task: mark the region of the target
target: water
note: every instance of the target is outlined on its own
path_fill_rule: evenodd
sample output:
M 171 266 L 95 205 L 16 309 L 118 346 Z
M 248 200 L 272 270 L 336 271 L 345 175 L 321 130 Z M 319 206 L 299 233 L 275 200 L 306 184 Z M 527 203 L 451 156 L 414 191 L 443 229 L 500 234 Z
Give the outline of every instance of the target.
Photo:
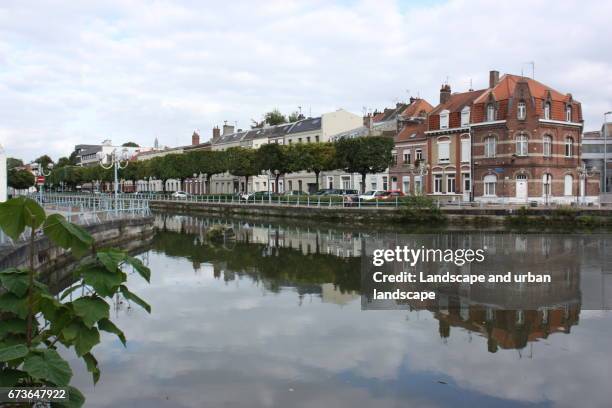
M 596 310 L 609 303 L 612 284 L 610 264 L 611 235 L 601 234 L 540 234 L 439 232 L 431 236 L 441 245 L 463 239 L 484 241 L 510 266 L 526 261 L 534 273 L 556 264 L 567 278 L 553 293 L 533 292 L 528 299 L 541 310 L 516 312 L 499 309 L 509 301 L 508 293 L 477 293 L 471 298 L 461 297 L 463 308 L 435 307 L 407 310 L 361 310 L 360 256 L 376 246 L 410 242 L 416 237 L 399 230 L 377 232 L 321 225 L 284 225 L 225 220 L 234 223 L 236 238 L 216 247 L 204 244 L 206 226 L 222 220 L 179 216 L 157 217 L 160 230 L 149 249 L 140 255 L 153 271 L 150 285 L 130 275 L 129 286 L 152 305 L 152 315 L 124 303 L 116 304 L 113 317 L 128 337 L 127 351 L 114 336 L 104 334 L 102 343 L 93 349 L 102 369 L 101 380 L 95 388 L 80 361 L 71 361 L 76 373 L 72 383 L 86 393 L 88 407 L 521 407 L 609 407 L 612 399 L 611 374 L 612 368 L 612 312 Z

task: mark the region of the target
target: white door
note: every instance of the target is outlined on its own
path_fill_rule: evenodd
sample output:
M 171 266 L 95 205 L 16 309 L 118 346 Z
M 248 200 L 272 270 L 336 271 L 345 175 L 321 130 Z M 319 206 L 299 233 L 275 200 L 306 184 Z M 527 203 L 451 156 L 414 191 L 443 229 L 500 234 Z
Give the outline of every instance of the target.
M 516 180 L 516 198 L 519 199 L 527 201 L 528 192 L 527 183 L 527 176 L 525 175 L 517 175 Z

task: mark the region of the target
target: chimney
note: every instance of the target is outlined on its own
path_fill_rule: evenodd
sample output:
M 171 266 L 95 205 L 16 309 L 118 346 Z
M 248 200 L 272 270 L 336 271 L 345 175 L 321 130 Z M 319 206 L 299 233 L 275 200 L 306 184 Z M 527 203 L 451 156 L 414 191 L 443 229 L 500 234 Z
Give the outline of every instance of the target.
M 489 72 L 489 88 L 493 88 L 498 84 L 499 80 L 499 72 L 494 70 L 493 70 Z
M 409 100 L 411 105 L 413 103 L 416 101 L 416 100 L 417 99 L 411 96 Z
M 445 103 L 450 99 L 451 93 L 451 88 L 449 84 L 443 84 L 440 90 L 440 104 L 444 104 Z
M 229 134 L 234 133 L 234 127 L 235 126 L 231 125 L 224 124 L 222 134 L 223 136 Z
M 195 130 L 192 135 L 192 140 L 191 144 L 195 146 L 200 144 L 200 136 L 197 130 Z
M 364 126 L 369 129 L 372 129 L 373 122 L 373 118 L 371 114 L 369 113 L 363 117 L 363 126 Z
M 214 126 L 212 130 L 212 141 L 213 143 L 217 141 L 220 137 L 220 130 L 218 126 Z

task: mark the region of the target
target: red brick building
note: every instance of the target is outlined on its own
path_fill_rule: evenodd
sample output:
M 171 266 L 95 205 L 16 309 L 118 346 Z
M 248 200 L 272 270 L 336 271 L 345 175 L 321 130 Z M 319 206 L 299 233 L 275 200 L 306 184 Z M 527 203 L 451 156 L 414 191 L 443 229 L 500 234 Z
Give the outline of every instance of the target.
M 440 104 L 431 111 L 428 118 L 428 129 L 425 133 L 427 138 L 428 152 L 427 160 L 428 168 L 427 185 L 426 189 L 427 193 L 440 200 L 447 201 L 463 200 L 468 202 L 471 198 L 472 184 L 471 150 L 471 141 L 470 128 L 472 121 L 472 106 L 475 100 L 482 96 L 485 90 L 470 91 L 452 94 L 450 85 L 446 84 L 441 87 L 440 94 Z
M 473 198 L 478 201 L 525 203 L 535 201 L 542 203 L 571 203 L 579 200 L 590 201 L 595 200 L 599 190 L 598 177 L 587 177 L 581 173 L 580 147 L 583 124 L 581 104 L 569 94 L 563 94 L 533 79 L 507 74 L 499 78 L 498 71 L 491 71 L 489 87 L 473 101 L 471 112 L 472 161 L 474 180 Z

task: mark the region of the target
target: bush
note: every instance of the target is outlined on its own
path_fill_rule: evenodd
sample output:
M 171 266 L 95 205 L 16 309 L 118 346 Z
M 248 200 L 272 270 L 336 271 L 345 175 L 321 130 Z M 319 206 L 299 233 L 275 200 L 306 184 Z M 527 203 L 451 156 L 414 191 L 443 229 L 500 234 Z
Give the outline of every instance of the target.
M 446 218 L 438 207 L 433 199 L 423 196 L 408 196 L 402 197 L 401 202 L 402 206 L 400 207 L 401 217 L 404 222 L 417 224 L 422 223 L 442 223 L 446 221 Z

